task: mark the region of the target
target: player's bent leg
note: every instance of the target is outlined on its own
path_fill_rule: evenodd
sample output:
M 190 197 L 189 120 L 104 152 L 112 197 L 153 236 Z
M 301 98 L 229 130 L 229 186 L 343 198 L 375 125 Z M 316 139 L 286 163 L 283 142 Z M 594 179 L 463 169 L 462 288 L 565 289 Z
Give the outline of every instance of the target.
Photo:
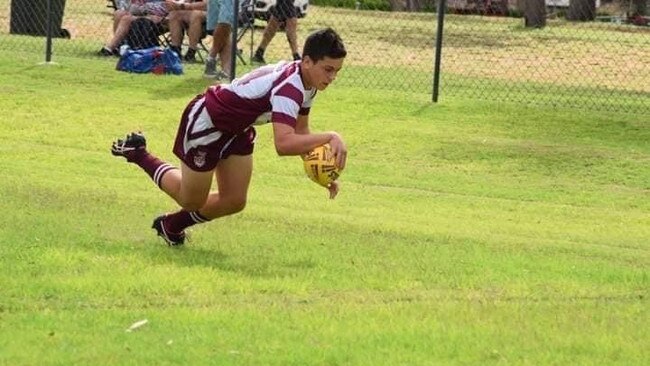
M 152 227 L 157 233 L 169 246 L 176 246 L 184 244 L 186 235 L 184 230 L 188 227 L 197 224 L 209 221 L 209 219 L 198 212 L 199 208 L 205 205 L 211 187 L 213 171 L 201 172 L 194 171 L 185 164 L 181 162 L 181 171 L 176 170 L 170 171 L 161 178 L 161 189 L 182 206 L 182 209 L 174 213 L 162 215 L 154 219 Z
M 198 212 L 205 217 L 211 219 L 233 214 L 241 211 L 245 208 L 253 167 L 253 160 L 252 155 L 232 155 L 225 159 L 220 161 L 215 172 L 219 192 L 210 194 L 206 203 Z
M 185 244 L 185 229 L 191 226 L 207 222 L 217 218 L 239 212 L 245 207 L 248 189 L 252 172 L 252 155 L 241 156 L 232 155 L 218 163 L 215 173 L 218 182 L 219 192 L 210 193 L 204 205 L 200 210 L 182 209 L 177 212 L 160 216 L 155 219 L 152 226 L 168 245 L 175 246 Z M 192 175 L 197 173 L 186 167 L 182 167 L 183 185 L 186 181 L 185 176 L 187 170 Z M 163 182 L 164 186 L 175 184 L 170 177 L 170 182 Z
M 186 235 L 184 231 L 173 232 L 168 229 L 167 225 L 165 225 L 165 221 L 170 215 L 162 215 L 153 220 L 152 229 L 156 230 L 158 236 L 159 236 L 170 246 L 178 246 L 183 245 L 185 241 Z
M 160 159 L 146 150 L 146 139 L 142 132 L 132 132 L 122 139 L 118 139 L 114 141 L 111 147 L 111 153 L 115 156 L 124 157 L 128 162 L 136 164 L 148 174 L 154 183 L 173 197 L 177 196 L 180 185 L 180 175 L 177 168 L 176 168 Z M 172 176 L 174 177 L 178 187 L 172 187 L 169 182 Z M 167 190 L 163 187 L 162 182 L 163 178 L 168 179 Z
M 191 211 L 199 210 L 205 204 L 209 194 L 212 181 L 213 171 L 202 172 L 194 171 L 185 164 L 181 162 L 180 182 L 178 175 L 170 174 L 166 174 L 162 180 L 162 189 L 169 194 L 180 206 L 186 210 Z

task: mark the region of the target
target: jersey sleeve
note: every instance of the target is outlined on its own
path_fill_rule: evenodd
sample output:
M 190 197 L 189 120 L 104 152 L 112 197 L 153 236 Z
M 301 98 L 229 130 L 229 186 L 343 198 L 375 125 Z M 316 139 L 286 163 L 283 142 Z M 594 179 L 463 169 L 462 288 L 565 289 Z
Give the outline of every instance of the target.
M 309 95 L 309 96 L 305 98 L 301 107 L 299 111 L 299 114 L 304 116 L 309 115 L 310 110 L 317 91 L 313 90 Z
M 296 119 L 303 105 L 304 97 L 304 93 L 291 83 L 285 83 L 277 89 L 275 91 L 272 95 L 270 101 L 272 109 L 271 117 L 271 121 L 275 123 L 283 123 L 295 128 L 297 123 Z

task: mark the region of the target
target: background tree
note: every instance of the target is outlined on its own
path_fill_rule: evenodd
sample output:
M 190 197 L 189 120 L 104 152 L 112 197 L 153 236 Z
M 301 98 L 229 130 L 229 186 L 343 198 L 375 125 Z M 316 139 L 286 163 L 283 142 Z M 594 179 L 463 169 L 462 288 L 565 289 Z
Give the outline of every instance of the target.
M 591 21 L 595 19 L 596 11 L 596 4 L 595 0 L 570 0 L 569 7 L 566 14 L 566 19 L 572 21 Z
M 631 5 L 630 15 L 647 15 L 647 4 L 646 0 L 632 0 Z
M 546 26 L 546 11 L 545 0 L 520 0 L 518 5 L 520 10 L 524 13 L 524 21 L 525 27 L 530 28 L 542 28 Z

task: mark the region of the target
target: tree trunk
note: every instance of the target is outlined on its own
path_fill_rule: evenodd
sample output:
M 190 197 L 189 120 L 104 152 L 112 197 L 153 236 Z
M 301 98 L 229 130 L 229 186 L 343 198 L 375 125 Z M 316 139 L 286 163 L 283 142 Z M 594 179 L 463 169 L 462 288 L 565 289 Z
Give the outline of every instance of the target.
M 631 15 L 647 15 L 647 5 L 646 0 L 632 0 L 631 9 Z
M 406 1 L 404 0 L 389 0 L 389 2 L 391 6 L 391 10 L 394 11 L 404 11 L 406 8 Z
M 545 27 L 546 23 L 546 13 L 545 0 L 523 0 L 519 3 L 524 14 L 525 27 L 530 28 L 541 28 Z
M 421 10 L 422 8 L 421 1 L 419 0 L 406 0 L 406 10 L 410 12 L 416 12 Z
M 592 21 L 595 19 L 596 11 L 595 4 L 595 0 L 570 0 L 569 7 L 566 14 L 566 19 L 572 21 Z

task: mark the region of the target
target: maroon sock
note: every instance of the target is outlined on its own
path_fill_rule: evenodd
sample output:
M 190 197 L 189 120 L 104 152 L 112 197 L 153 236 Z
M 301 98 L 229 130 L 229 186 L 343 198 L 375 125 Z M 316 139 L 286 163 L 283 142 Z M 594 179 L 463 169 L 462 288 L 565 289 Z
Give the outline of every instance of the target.
M 210 219 L 206 218 L 197 211 L 192 211 L 180 210 L 180 211 L 167 215 L 164 219 L 164 223 L 167 230 L 173 233 L 181 233 L 185 229 L 196 224 L 203 223 L 210 221 Z
M 128 157 L 128 161 L 136 164 L 144 170 L 152 179 L 160 188 L 163 175 L 170 171 L 176 168 L 162 161 L 147 151 L 142 150 L 135 152 Z

